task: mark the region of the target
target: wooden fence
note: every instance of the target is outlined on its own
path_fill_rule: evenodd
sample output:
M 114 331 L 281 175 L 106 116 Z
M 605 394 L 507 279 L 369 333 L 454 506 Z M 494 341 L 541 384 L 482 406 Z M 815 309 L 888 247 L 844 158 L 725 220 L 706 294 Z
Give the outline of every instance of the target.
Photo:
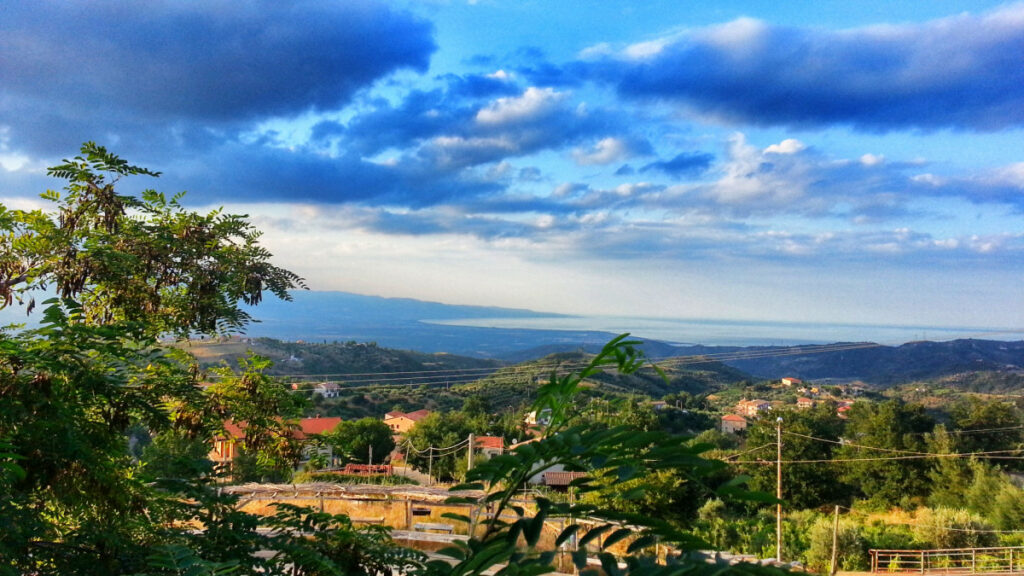
M 992 547 L 987 548 L 938 549 L 928 550 L 870 550 L 872 572 L 897 574 L 906 573 L 931 574 L 985 574 L 1024 573 L 1024 547 Z

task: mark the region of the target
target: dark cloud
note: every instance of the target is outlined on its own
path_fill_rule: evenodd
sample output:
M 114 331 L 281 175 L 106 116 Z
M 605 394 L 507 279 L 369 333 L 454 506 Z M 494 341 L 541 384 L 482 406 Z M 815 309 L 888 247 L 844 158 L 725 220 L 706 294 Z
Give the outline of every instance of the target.
M 446 74 L 438 79 L 445 81 L 449 94 L 465 98 L 489 98 L 503 96 L 512 96 L 520 90 L 516 83 L 495 74 L 483 75 L 464 75 Z
M 708 169 L 714 160 L 714 156 L 707 153 L 685 152 L 677 155 L 671 159 L 664 161 L 658 161 L 647 164 L 640 169 L 640 173 L 651 171 L 659 171 L 677 179 L 686 176 L 691 176 L 698 175 Z
M 346 149 L 365 155 L 371 155 L 388 148 L 406 148 L 424 140 L 471 121 L 474 111 L 465 101 L 449 97 L 446 91 L 439 89 L 427 91 L 412 90 L 395 106 L 383 98 L 366 104 L 366 109 L 350 121 L 345 129 L 342 143 Z
M 213 0 L 199 3 L 151 3 L 143 7 L 128 1 L 102 1 L 85 3 L 23 3 L 5 7 L 0 24 L 0 78 L 0 116 L 11 128 L 12 143 L 38 150 L 52 151 L 49 134 L 59 132 L 92 130 L 88 138 L 99 139 L 106 133 L 140 133 L 174 129 L 178 125 L 200 123 L 222 127 L 263 118 L 341 107 L 357 91 L 399 68 L 425 69 L 434 47 L 431 24 L 376 2 L 236 2 Z
M 524 88 L 512 84 L 513 93 L 495 98 L 476 98 L 463 91 L 465 78 L 452 76 L 445 79 L 454 82 L 454 86 L 428 91 L 412 91 L 396 105 L 382 99 L 368 104 L 363 111 L 349 122 L 339 140 L 341 148 L 369 156 L 388 150 L 401 150 L 398 160 L 403 167 L 425 173 L 453 174 L 479 166 L 524 156 L 544 150 L 558 150 L 588 140 L 623 134 L 623 141 L 646 143 L 628 135 L 628 124 L 622 112 L 597 108 L 590 110 L 581 109 L 568 92 L 532 86 Z M 533 177 L 533 171 L 522 175 Z
M 319 154 L 305 148 L 291 149 L 233 143 L 226 143 L 217 149 L 187 161 L 177 160 L 185 168 L 168 171 L 154 187 L 164 190 L 189 190 L 187 201 L 194 204 L 221 202 L 306 202 L 330 204 L 428 206 L 494 193 L 500 189 L 496 184 L 479 179 L 448 177 L 444 175 L 426 173 L 413 168 L 374 163 L 351 154 L 334 157 Z
M 737 121 L 763 125 L 815 126 L 845 124 L 871 131 L 953 128 L 987 131 L 1023 125 L 1024 117 L 1024 5 L 1013 5 L 985 15 L 963 15 L 921 24 L 895 25 L 836 31 L 779 27 L 752 20 L 740 20 L 720 26 L 694 31 L 665 41 L 663 45 L 651 44 L 617 55 L 604 55 L 585 64 L 591 77 L 615 84 L 620 94 L 634 98 L 655 98 L 679 102 L 699 112 Z

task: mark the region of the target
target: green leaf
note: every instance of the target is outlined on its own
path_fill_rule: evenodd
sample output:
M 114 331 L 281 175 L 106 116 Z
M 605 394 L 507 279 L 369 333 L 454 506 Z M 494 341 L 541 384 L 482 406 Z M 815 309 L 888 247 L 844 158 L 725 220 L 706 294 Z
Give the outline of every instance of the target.
M 609 535 L 602 543 L 602 548 L 606 549 L 620 541 L 632 535 L 634 531 L 627 528 L 620 528 Z

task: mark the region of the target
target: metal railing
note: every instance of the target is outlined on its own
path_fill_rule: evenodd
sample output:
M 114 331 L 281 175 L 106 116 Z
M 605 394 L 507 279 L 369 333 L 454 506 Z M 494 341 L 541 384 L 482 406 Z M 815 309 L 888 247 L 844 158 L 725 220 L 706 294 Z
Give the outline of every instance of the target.
M 985 548 L 936 549 L 928 550 L 870 550 L 871 560 L 871 572 L 876 573 L 960 574 L 981 574 L 1024 573 L 1024 547 L 990 547 Z

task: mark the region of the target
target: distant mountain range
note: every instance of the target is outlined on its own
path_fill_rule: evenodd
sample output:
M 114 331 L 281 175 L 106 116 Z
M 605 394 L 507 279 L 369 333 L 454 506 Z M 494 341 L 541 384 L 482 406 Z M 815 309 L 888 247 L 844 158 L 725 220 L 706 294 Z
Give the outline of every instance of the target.
M 449 305 L 408 299 L 386 298 L 339 292 L 296 292 L 294 302 L 266 301 L 251 311 L 260 321 L 248 330 L 250 336 L 309 342 L 374 342 L 383 347 L 430 353 L 443 353 L 516 362 L 539 358 L 551 353 L 578 350 L 595 351 L 615 335 L 609 332 L 587 331 L 516 329 L 461 326 L 432 322 L 467 319 L 560 317 L 521 309 Z M 644 350 L 653 358 L 704 356 L 722 359 L 723 363 L 759 378 L 796 377 L 806 379 L 859 379 L 873 384 L 884 385 L 975 371 L 1017 372 L 1024 364 L 1024 341 L 957 340 L 946 342 L 911 342 L 899 346 L 863 345 L 788 347 L 682 346 L 645 339 Z
M 815 347 L 806 347 L 807 353 L 801 353 L 801 348 L 782 348 L 755 358 L 724 361 L 729 365 L 756 376 L 771 378 L 790 376 L 806 379 L 858 379 L 877 385 L 890 385 L 963 373 L 988 371 L 995 372 L 1021 373 L 1024 366 L 1024 342 L 1016 342 L 963 339 L 946 342 L 912 342 L 897 346 L 849 346 L 846 350 L 817 352 Z M 771 352 L 772 349 L 748 348 L 744 352 L 761 351 Z

